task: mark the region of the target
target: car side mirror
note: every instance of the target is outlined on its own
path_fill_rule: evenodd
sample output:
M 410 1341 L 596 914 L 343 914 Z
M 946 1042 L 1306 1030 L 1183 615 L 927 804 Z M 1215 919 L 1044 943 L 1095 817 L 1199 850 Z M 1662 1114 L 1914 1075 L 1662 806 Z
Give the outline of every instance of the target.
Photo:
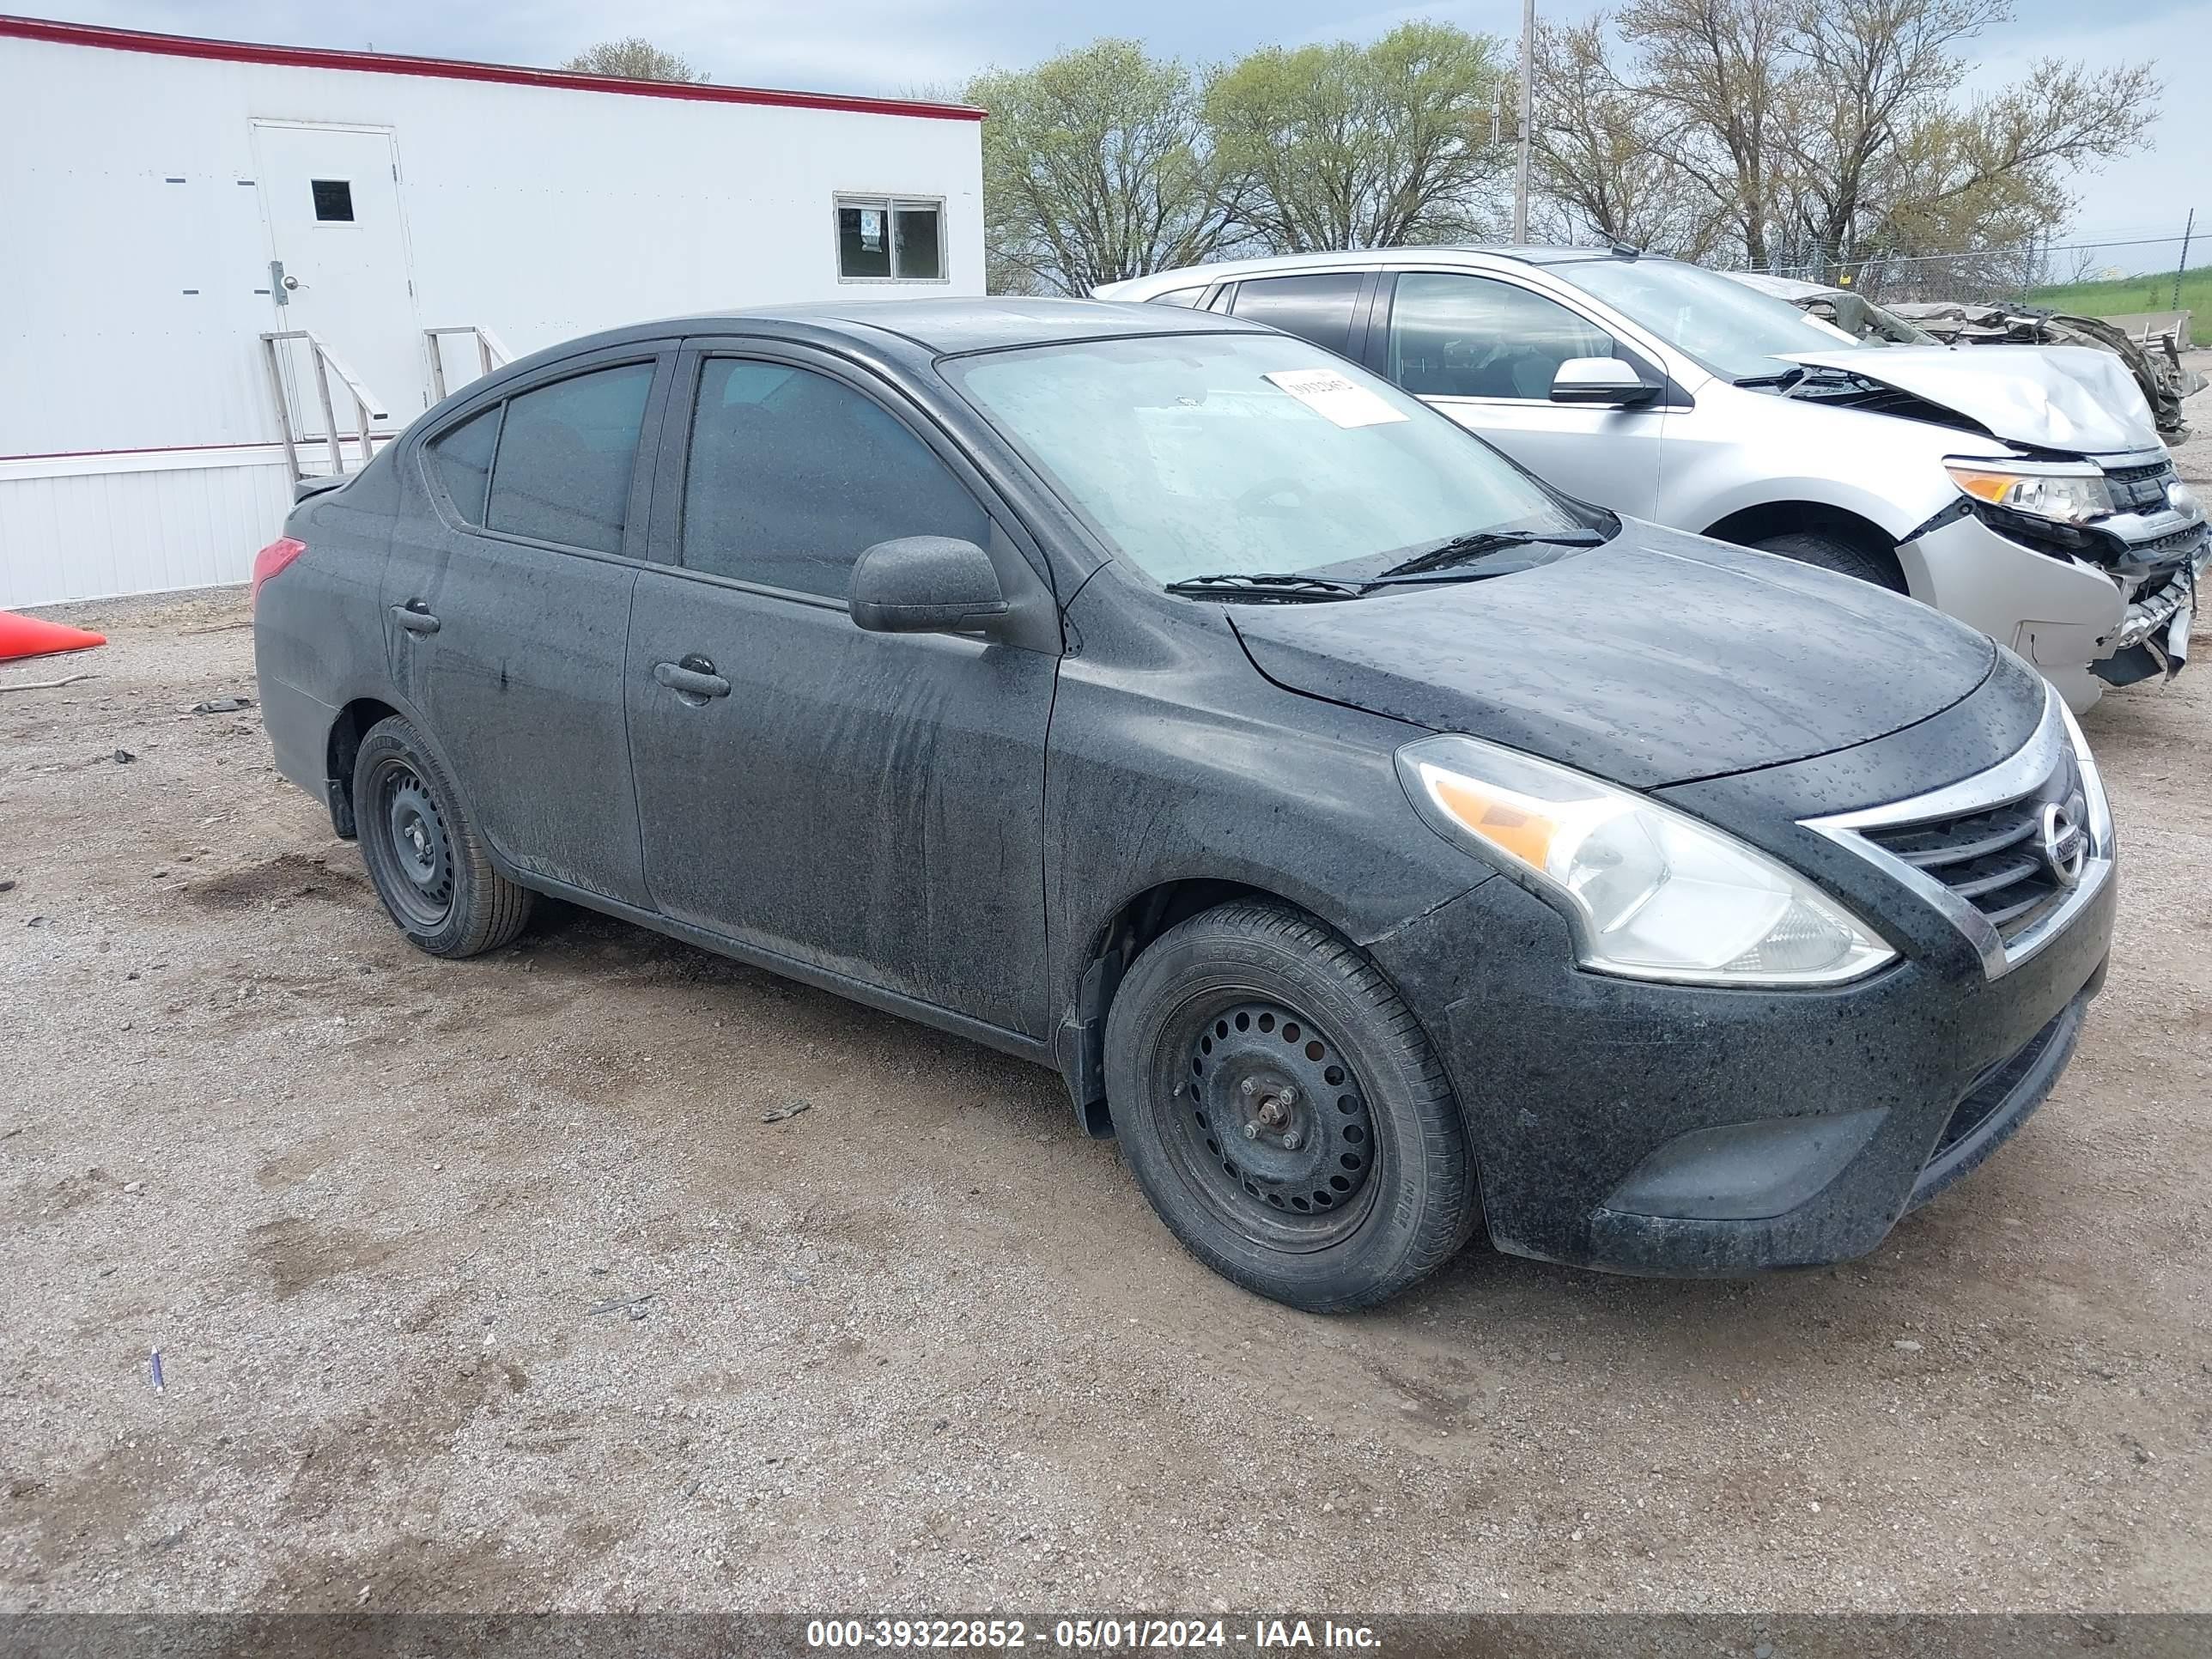
M 854 622 L 864 630 L 896 633 L 969 632 L 985 627 L 1010 610 L 989 554 L 971 541 L 934 536 L 916 536 L 883 541 L 866 549 L 854 566 L 848 588 L 848 607 Z
M 1566 360 L 1559 365 L 1550 390 L 1550 400 L 1555 403 L 1592 405 L 1626 406 L 1650 402 L 1658 395 L 1660 388 L 1645 381 L 1632 364 L 1617 357 L 1587 357 Z

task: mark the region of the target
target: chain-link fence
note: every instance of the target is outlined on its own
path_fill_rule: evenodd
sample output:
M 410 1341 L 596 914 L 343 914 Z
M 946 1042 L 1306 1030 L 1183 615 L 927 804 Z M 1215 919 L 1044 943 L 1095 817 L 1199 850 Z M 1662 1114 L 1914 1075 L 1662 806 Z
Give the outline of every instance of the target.
M 1856 289 L 1878 302 L 1941 301 L 2019 304 L 2102 316 L 2194 310 L 2199 339 L 2212 334 L 2212 222 L 2191 216 L 2165 234 L 2140 234 L 2094 241 L 2057 234 L 2018 245 L 1948 254 L 1840 257 L 1832 251 L 1813 249 L 1759 266 L 1769 274 Z

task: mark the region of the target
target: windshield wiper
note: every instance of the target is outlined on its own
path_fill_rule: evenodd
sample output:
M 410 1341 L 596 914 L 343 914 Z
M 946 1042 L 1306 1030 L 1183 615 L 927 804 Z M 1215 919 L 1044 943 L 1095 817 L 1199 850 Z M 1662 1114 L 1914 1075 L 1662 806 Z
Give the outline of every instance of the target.
M 1778 392 L 1786 391 L 1807 375 L 1808 370 L 1802 366 L 1795 366 L 1773 374 L 1742 377 L 1734 380 L 1732 384 L 1739 387 L 1752 388 L 1773 388 Z
M 1595 530 L 1547 531 L 1491 531 L 1457 537 L 1412 558 L 1385 569 L 1361 586 L 1370 587 L 1393 579 L 1411 576 L 1474 561 L 1502 549 L 1537 544 L 1565 546 L 1595 546 L 1602 544 L 1610 538 Z
M 1198 575 L 1166 584 L 1166 591 L 1174 593 L 1233 595 L 1281 602 L 1320 601 L 1359 598 L 1363 589 L 1359 586 L 1323 578 L 1290 573 L 1240 573 L 1231 572 Z

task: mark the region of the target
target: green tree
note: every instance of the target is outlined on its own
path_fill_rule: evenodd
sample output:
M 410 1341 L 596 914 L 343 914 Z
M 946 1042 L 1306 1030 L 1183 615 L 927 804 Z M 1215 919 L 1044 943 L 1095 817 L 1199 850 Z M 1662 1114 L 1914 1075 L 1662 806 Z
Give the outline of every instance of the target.
M 982 132 L 987 276 L 992 292 L 1086 295 L 1096 285 L 1206 259 L 1218 252 L 1236 222 L 1237 201 L 1216 174 L 1200 113 L 1200 91 L 1190 71 L 1178 62 L 1152 58 L 1134 41 L 1106 38 L 1020 71 L 988 70 L 967 85 L 963 100 L 989 112 Z
M 561 67 L 568 71 L 631 79 L 703 82 L 710 77 L 680 56 L 659 48 L 641 37 L 632 37 L 596 44 L 567 60 Z
M 1241 219 L 1253 238 L 1272 252 L 1369 247 L 1464 237 L 1478 231 L 1510 185 L 1511 147 L 1498 138 L 1498 112 L 1511 89 L 1495 41 L 1442 23 L 1406 22 L 1371 45 L 1340 44 L 1259 50 L 1214 76 L 1203 101 L 1222 177 L 1237 181 Z

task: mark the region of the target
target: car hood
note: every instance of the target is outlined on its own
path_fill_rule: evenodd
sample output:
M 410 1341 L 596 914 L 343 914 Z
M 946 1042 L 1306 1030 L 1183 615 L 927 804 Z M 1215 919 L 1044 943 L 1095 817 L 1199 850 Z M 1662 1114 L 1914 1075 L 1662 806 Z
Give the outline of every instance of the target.
M 2161 443 L 2149 405 L 2120 357 L 2087 348 L 2026 345 L 1905 346 L 1793 354 L 1786 361 L 1837 369 L 1903 391 L 1966 416 L 2000 438 L 2017 444 L 2082 454 L 2100 454 L 2157 449 Z
M 1525 571 L 1473 582 L 1384 591 L 1355 602 L 1227 606 L 1254 665 L 1284 688 L 1431 728 L 1484 737 L 1635 788 L 1650 788 L 1809 758 L 1876 739 L 1935 714 L 1972 692 L 1990 673 L 1996 657 L 1990 641 L 1930 609 L 1881 589 L 1779 558 L 1630 520 L 1605 546 Z

